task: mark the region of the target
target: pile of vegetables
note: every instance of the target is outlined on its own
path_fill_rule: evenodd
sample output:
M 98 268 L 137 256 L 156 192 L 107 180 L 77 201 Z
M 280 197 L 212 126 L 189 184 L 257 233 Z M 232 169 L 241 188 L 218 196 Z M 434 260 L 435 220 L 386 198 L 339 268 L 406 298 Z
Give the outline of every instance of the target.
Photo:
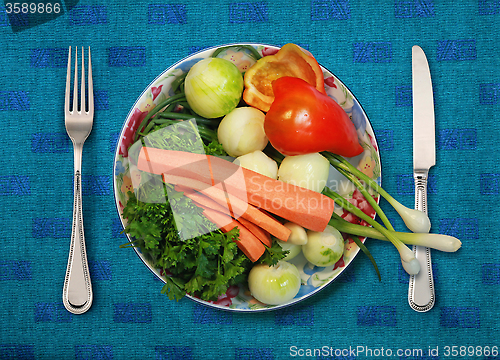
M 386 192 L 379 185 L 344 158 L 356 156 L 363 152 L 355 127 L 343 109 L 325 93 L 322 70 L 312 55 L 294 44 L 286 44 L 276 54 L 262 57 L 251 46 L 246 47 L 258 60 L 243 74 L 231 61 L 214 56 L 198 62 L 171 84 L 174 94 L 150 111 L 139 126 L 128 153 L 135 183 L 123 210 L 123 217 L 127 219 L 125 231 L 133 237 L 131 245 L 140 247 L 155 267 L 163 270 L 168 277 L 162 292 L 177 300 L 188 293 L 207 301 L 215 301 L 233 285 L 246 282 L 254 298 L 269 305 L 286 303 L 296 296 L 301 286 L 300 272 L 289 260 L 301 253 L 313 265 L 320 267 L 334 266 L 343 256 L 345 235 L 352 238 L 373 263 L 380 278 L 375 261 L 358 236 L 390 241 L 399 253 L 403 267 L 410 275 L 419 273 L 419 264 L 408 244 L 421 245 L 445 251 L 455 251 L 462 245 L 457 238 L 429 233 L 430 221 L 425 213 L 404 207 Z M 327 186 L 331 165 L 350 181 L 379 215 L 382 225 Z M 411 232 L 396 232 L 374 198 L 373 193 L 381 195 L 398 211 Z M 351 223 L 334 212 L 337 205 L 363 220 L 370 227 Z

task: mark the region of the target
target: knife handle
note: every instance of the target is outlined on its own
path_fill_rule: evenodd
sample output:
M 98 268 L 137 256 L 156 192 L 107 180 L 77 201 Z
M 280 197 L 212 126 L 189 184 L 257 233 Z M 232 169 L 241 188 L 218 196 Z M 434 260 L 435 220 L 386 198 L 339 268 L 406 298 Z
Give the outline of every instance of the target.
M 417 312 L 425 312 L 430 310 L 434 306 L 435 300 L 435 293 L 431 259 L 431 253 L 429 248 L 420 246 L 413 246 L 413 251 L 417 260 L 419 261 L 421 268 L 420 272 L 416 275 L 410 275 L 408 299 L 410 307 Z M 428 170 L 415 171 L 414 175 L 415 183 L 415 209 L 428 213 L 427 200 L 427 188 Z

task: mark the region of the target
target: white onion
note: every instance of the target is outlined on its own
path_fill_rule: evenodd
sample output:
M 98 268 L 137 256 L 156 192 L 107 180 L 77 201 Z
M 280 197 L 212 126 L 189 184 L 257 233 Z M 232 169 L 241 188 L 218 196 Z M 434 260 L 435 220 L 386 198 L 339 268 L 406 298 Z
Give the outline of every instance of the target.
M 256 150 L 256 151 L 240 156 L 233 161 L 234 163 L 239 165 L 245 168 L 256 172 L 265 176 L 275 179 L 277 179 L 278 167 L 277 163 L 260 150 Z
M 429 233 L 431 226 L 430 220 L 427 214 L 419 210 L 409 208 L 396 201 L 392 205 L 399 214 L 403 220 L 408 229 L 416 233 Z
M 309 154 L 292 156 L 286 156 L 283 160 L 278 170 L 278 179 L 282 181 L 315 191 L 321 192 L 326 185 L 329 176 L 330 164 L 328 160 L 319 153 L 313 153 Z
M 336 229 L 329 225 L 326 228 L 323 232 L 307 231 L 308 239 L 308 243 L 302 246 L 302 250 L 305 257 L 311 264 L 322 267 L 331 266 L 335 264 L 342 256 L 344 251 L 344 241 L 340 232 Z
M 410 275 L 416 275 L 419 273 L 420 269 L 420 264 L 416 258 L 413 258 L 411 261 L 407 262 L 403 260 L 402 261 L 402 265 L 406 272 Z
M 292 231 L 287 241 L 289 243 L 297 245 L 304 245 L 307 243 L 308 239 L 306 231 L 303 227 L 297 224 L 290 222 L 288 222 L 283 225 Z
M 262 150 L 266 147 L 268 140 L 264 130 L 264 124 L 265 114 L 261 111 L 252 107 L 239 107 L 230 112 L 221 121 L 218 130 L 218 139 L 227 153 L 231 156 L 235 157 L 247 154 L 257 150 Z
M 297 268 L 292 264 L 282 260 L 274 266 L 269 266 L 265 264 L 256 264 L 251 270 L 248 277 L 248 284 L 251 294 L 258 300 L 266 304 L 275 305 L 286 303 L 295 297 L 300 290 L 301 282 L 300 274 Z

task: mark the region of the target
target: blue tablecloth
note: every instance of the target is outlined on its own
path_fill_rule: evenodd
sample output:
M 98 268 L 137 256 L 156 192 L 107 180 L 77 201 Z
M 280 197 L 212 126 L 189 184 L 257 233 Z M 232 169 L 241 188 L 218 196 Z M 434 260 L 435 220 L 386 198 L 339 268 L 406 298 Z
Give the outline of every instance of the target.
M 453 2 L 432 0 L 350 1 L 346 0 L 211 2 L 198 0 L 113 2 L 81 1 L 10 3 L 0 6 L 0 115 L 2 147 L 0 151 L 0 359 L 275 359 L 298 358 L 333 359 L 499 359 L 499 322 L 500 252 L 496 206 L 500 192 L 499 138 L 500 74 L 500 2 L 496 0 L 466 0 Z M 411 45 L 419 44 L 427 54 L 433 78 L 435 99 L 437 163 L 430 171 L 429 204 L 432 231 L 457 236 L 464 244 L 456 254 L 433 252 L 437 302 L 429 313 L 416 313 L 407 305 L 408 277 L 400 267 L 397 254 L 390 245 L 369 239 L 367 245 L 378 262 L 382 276 L 380 283 L 369 260 L 361 253 L 343 276 L 312 298 L 284 310 L 261 313 L 233 313 L 206 308 L 186 298 L 177 303 L 160 294 L 162 285 L 130 249 L 119 249 L 125 240 L 114 203 L 112 177 L 115 145 L 124 120 L 137 97 L 158 74 L 178 60 L 200 49 L 233 42 L 252 42 L 279 45 L 292 42 L 308 49 L 349 87 L 363 105 L 375 131 L 382 156 L 383 186 L 409 207 L 413 207 L 411 59 Z M 89 263 L 94 290 L 94 304 L 84 315 L 72 315 L 63 308 L 61 296 L 71 231 L 73 149 L 65 131 L 63 109 L 67 53 L 69 45 L 92 47 L 96 110 L 93 130 L 84 147 L 83 176 L 84 217 Z M 399 230 L 404 226 L 384 201 L 382 206 Z

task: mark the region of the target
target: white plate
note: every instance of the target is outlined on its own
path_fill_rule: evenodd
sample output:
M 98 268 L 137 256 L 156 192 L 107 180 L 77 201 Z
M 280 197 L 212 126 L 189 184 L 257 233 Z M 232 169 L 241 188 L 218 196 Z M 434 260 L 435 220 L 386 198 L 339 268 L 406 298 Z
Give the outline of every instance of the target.
M 276 52 L 279 48 L 270 45 L 242 43 L 214 47 L 195 53 L 171 66 L 159 75 L 143 92 L 138 98 L 128 115 L 120 134 L 117 145 L 114 162 L 114 192 L 117 209 L 123 225 L 127 224 L 121 215 L 123 207 L 126 202 L 125 186 L 131 182 L 127 149 L 131 142 L 136 129 L 149 110 L 173 94 L 170 87 L 172 82 L 177 76 L 187 72 L 192 65 L 201 59 L 209 57 L 218 49 L 229 47 L 216 56 L 233 61 L 238 67 L 243 72 L 256 61 L 246 50 L 237 49 L 241 45 L 249 45 L 255 48 L 261 55 L 270 55 Z M 278 309 L 295 304 L 310 297 L 334 281 L 346 268 L 353 260 L 359 251 L 359 247 L 350 239 L 345 244 L 345 251 L 343 257 L 333 266 L 320 268 L 312 265 L 301 255 L 289 261 L 296 265 L 300 272 L 302 279 L 301 289 L 295 298 L 285 304 L 275 306 L 263 304 L 254 299 L 243 284 L 229 288 L 226 294 L 220 297 L 218 301 L 208 302 L 187 294 L 186 296 L 199 303 L 219 309 L 237 311 L 262 311 Z M 339 103 L 351 118 L 357 130 L 361 143 L 365 150 L 362 154 L 349 160 L 357 167 L 379 183 L 381 179 L 380 166 L 380 157 L 374 133 L 366 114 L 357 100 L 347 87 L 329 71 L 322 67 L 325 80 L 325 87 L 327 94 Z M 349 199 L 359 207 L 366 205 L 366 201 L 345 178 L 332 168 L 329 184 L 339 185 L 337 191 Z M 160 279 L 165 282 L 163 271 L 152 267 L 138 248 L 134 248 L 138 256 L 149 269 Z M 348 220 L 355 221 L 351 214 L 346 214 Z M 337 209 L 338 214 L 343 214 L 342 209 Z

